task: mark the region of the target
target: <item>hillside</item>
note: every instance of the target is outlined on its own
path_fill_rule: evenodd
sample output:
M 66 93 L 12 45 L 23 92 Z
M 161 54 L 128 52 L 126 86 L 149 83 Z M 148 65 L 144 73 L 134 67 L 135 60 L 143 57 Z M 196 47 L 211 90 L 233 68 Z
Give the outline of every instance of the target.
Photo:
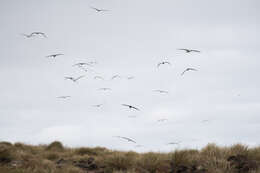
M 131 151 L 127 152 L 119 151 L 113 151 L 102 147 L 90 148 L 86 147 L 82 148 L 72 148 L 64 147 L 62 143 L 56 141 L 48 145 L 41 145 L 35 146 L 19 143 L 14 144 L 7 142 L 0 142 L 0 172 L 3 173 L 88 173 L 121 173 L 125 172 L 130 173 L 260 173 L 260 147 L 252 148 L 239 144 L 228 147 L 219 147 L 214 144 L 209 144 L 200 150 L 193 150 L 189 149 L 183 150 L 178 150 L 168 153 L 157 153 L 153 152 L 143 153 L 138 153 Z

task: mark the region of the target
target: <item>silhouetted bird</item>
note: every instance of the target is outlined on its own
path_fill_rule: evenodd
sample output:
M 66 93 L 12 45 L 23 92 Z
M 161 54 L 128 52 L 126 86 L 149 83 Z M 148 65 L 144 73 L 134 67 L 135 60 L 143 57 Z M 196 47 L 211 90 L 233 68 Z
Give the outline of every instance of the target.
M 49 55 L 45 57 L 52 58 L 56 58 L 57 56 L 61 56 L 65 54 L 51 54 L 53 55 Z
M 157 67 L 161 67 L 159 66 L 164 65 L 166 64 L 171 65 L 171 63 L 166 61 L 164 61 L 159 63 L 158 62 Z
M 181 74 L 182 75 L 184 75 L 185 72 L 190 71 L 198 71 L 196 69 L 192 68 L 188 68 L 184 70 Z
M 80 79 L 86 76 L 83 75 L 76 78 L 72 77 L 65 77 L 65 79 L 70 80 L 74 82 L 76 82 Z
M 46 38 L 47 38 L 46 34 L 42 32 L 33 32 L 30 34 L 21 34 L 24 36 L 28 38 L 33 37 L 37 35 L 40 35 Z
M 122 106 L 125 106 L 129 108 L 130 109 L 134 109 L 140 111 L 140 109 L 138 109 L 138 108 L 131 105 L 126 104 L 122 104 Z
M 132 142 L 135 143 L 137 142 L 132 139 L 126 137 L 118 136 L 113 136 L 115 137 L 127 140 L 128 142 Z
M 111 77 L 111 80 L 113 80 L 117 78 L 122 78 L 118 75 L 115 75 Z
M 96 104 L 98 105 L 93 105 L 93 107 L 100 107 L 104 105 L 102 104 Z
M 160 90 L 154 90 L 152 91 L 157 92 L 165 94 L 170 93 L 168 91 Z
M 186 53 L 197 52 L 199 53 L 200 51 L 199 50 L 187 49 L 177 49 L 180 50 L 184 50 Z
M 93 7 L 89 7 L 91 8 L 97 12 L 101 12 L 110 11 L 105 9 L 100 9 Z

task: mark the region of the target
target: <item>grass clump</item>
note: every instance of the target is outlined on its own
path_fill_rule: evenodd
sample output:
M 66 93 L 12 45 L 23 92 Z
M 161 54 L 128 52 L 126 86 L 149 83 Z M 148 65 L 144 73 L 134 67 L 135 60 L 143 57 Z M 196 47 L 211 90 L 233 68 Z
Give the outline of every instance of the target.
M 64 151 L 64 147 L 62 143 L 58 141 L 55 141 L 53 142 L 46 147 L 46 150 L 49 151 Z

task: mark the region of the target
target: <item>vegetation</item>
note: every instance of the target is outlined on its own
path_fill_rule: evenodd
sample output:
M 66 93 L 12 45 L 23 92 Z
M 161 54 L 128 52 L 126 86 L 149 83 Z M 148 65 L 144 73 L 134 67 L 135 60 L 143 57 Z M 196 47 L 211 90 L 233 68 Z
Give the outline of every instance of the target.
M 61 142 L 56 141 L 48 145 L 43 145 L 35 146 L 18 143 L 13 144 L 8 142 L 0 142 L 0 173 L 85 173 L 89 172 L 94 173 L 260 173 L 260 147 L 252 148 L 238 144 L 228 147 L 220 147 L 213 144 L 209 144 L 201 150 L 179 150 L 168 153 L 157 153 L 153 152 L 143 153 L 138 153 L 131 151 L 127 152 L 119 151 L 112 151 L 102 147 L 90 148 L 86 147 L 82 148 L 65 148 Z

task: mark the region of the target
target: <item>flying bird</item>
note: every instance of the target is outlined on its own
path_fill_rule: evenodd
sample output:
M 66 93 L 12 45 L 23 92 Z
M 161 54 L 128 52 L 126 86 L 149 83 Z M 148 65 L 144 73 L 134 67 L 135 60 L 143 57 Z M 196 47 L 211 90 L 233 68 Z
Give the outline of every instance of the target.
M 40 35 L 46 38 L 47 38 L 46 34 L 42 32 L 33 32 L 30 34 L 21 34 L 24 36 L 28 38 L 33 37 L 37 35 Z
M 86 76 L 83 75 L 76 78 L 72 77 L 65 77 L 65 79 L 70 80 L 74 82 L 76 82 L 80 79 Z
M 101 12 L 110 11 L 105 9 L 100 9 L 93 7 L 89 7 L 91 8 L 97 12 Z
M 102 104 L 96 104 L 98 105 L 93 105 L 93 107 L 100 107 L 104 105 Z
M 76 66 L 80 67 L 88 64 L 86 63 L 77 63 L 72 66 Z
M 133 109 L 139 111 L 140 111 L 140 109 L 131 105 L 126 104 L 122 104 L 122 106 L 125 106 L 129 108 L 129 109 Z
M 180 50 L 184 50 L 186 53 L 197 52 L 199 53 L 200 51 L 199 50 L 187 49 L 177 49 Z
M 134 76 L 128 76 L 127 79 L 129 80 L 134 79 Z
M 127 140 L 128 142 L 132 142 L 135 143 L 137 142 L 132 139 L 126 137 L 118 136 L 113 136 L 115 137 Z
M 161 62 L 157 64 L 157 68 L 161 66 L 161 65 L 165 65 L 166 64 L 171 65 L 171 63 L 167 61 L 162 61 L 164 62 Z
M 166 145 L 178 145 L 182 142 L 171 142 Z
M 60 96 L 56 98 L 62 99 L 66 99 L 72 97 L 70 96 Z
M 117 78 L 122 78 L 118 75 L 115 75 L 111 77 L 111 80 L 113 80 Z
M 104 78 L 100 76 L 95 76 L 94 79 L 97 79 L 104 80 Z
M 196 69 L 192 68 L 188 68 L 184 70 L 181 74 L 182 75 L 184 75 L 185 72 L 190 71 L 199 71 Z
M 45 57 L 50 58 L 56 58 L 57 56 L 61 56 L 65 54 L 58 53 L 60 54 L 52 54 Z
M 154 92 L 158 92 L 164 94 L 170 93 L 168 91 L 160 90 L 153 90 Z

